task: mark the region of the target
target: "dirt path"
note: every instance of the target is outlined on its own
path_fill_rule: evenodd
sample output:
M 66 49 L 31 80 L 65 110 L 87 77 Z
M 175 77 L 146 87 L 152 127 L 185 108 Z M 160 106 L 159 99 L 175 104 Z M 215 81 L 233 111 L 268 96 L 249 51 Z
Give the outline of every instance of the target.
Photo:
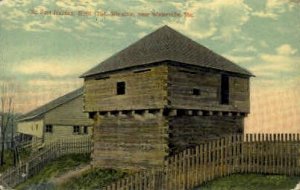
M 300 182 L 299 182 L 294 189 L 291 190 L 300 190 Z
M 79 176 L 86 171 L 90 169 L 91 169 L 91 165 L 87 164 L 88 165 L 81 165 L 75 169 L 67 172 L 64 174 L 56 177 L 52 179 L 51 178 L 51 182 L 55 185 L 60 185 L 64 183 L 70 179 L 71 178 Z

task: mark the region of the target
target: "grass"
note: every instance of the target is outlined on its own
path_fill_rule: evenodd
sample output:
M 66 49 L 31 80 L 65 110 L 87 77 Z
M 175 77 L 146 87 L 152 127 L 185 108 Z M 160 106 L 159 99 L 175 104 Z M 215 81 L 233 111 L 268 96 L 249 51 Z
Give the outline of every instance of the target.
M 68 171 L 73 170 L 79 166 L 90 162 L 90 155 L 76 154 L 68 155 L 59 158 L 46 165 L 44 169 L 36 175 L 25 182 L 17 186 L 17 189 L 41 189 L 45 190 L 62 189 L 97 189 L 110 184 L 110 183 L 126 176 L 128 174 L 123 171 L 119 171 L 108 169 L 104 169 L 96 168 L 85 171 L 80 176 L 71 178 L 64 182 L 58 186 L 55 186 L 50 180 Z M 300 180 L 300 177 L 292 177 L 277 175 L 242 174 L 237 174 L 217 179 L 195 189 L 196 190 L 271 190 L 288 190 L 293 189 Z
M 230 176 L 217 179 L 195 189 L 196 190 L 259 190 L 288 190 L 293 189 L 300 180 L 300 177 L 291 177 L 279 175 L 270 175 L 248 174 L 236 174 Z
M 13 160 L 14 158 L 13 151 L 9 149 L 8 149 L 4 151 L 4 160 L 5 162 L 3 166 L 0 166 L 0 173 L 3 172 L 9 168 L 13 166 Z M 19 155 L 21 159 L 26 159 L 30 156 L 30 152 L 27 150 L 23 150 L 19 152 Z
M 9 150 L 5 150 L 4 153 L 4 162 L 5 162 L 3 166 L 0 166 L 0 173 L 3 172 L 10 167 L 14 166 L 13 165 L 13 152 Z
M 45 190 L 62 189 L 98 189 L 109 184 L 114 181 L 123 177 L 127 175 L 125 172 L 108 169 L 102 169 L 96 168 L 85 171 L 82 175 L 70 179 L 59 186 L 55 186 L 51 181 L 54 177 L 60 176 L 62 174 L 74 169 L 80 165 L 90 163 L 90 155 L 73 154 L 71 155 L 67 155 L 59 158 L 46 165 L 44 169 L 36 175 L 25 182 L 17 186 L 16 189 L 20 189 L 22 190 L 29 189 L 34 190 L 41 189 Z
M 82 164 L 89 163 L 90 161 L 90 155 L 86 154 L 72 154 L 64 156 L 63 156 L 53 161 L 45 166 L 45 168 L 36 175 L 23 183 L 17 186 L 17 189 L 31 189 L 32 186 L 35 186 L 41 184 L 46 184 L 50 182 L 51 178 L 58 176 L 66 172 L 67 171 L 74 169 L 80 165 Z
M 127 175 L 125 172 L 108 169 L 103 169 L 95 168 L 97 169 L 92 169 L 86 172 L 82 175 L 79 177 L 72 178 L 72 179 L 68 181 L 60 187 L 58 188 L 61 189 L 86 189 L 84 190 L 91 189 L 98 189 L 102 187 L 106 186 L 115 181 L 126 176 Z

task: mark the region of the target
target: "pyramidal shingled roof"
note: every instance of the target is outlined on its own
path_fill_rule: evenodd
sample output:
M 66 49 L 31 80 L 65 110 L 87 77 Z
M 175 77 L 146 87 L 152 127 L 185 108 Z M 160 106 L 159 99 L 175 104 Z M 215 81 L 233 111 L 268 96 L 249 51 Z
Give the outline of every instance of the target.
M 203 67 L 221 70 L 253 76 L 253 74 L 223 57 L 217 54 L 180 33 L 167 26 L 164 26 L 149 34 L 131 45 L 100 63 L 100 64 L 81 75 L 81 77 L 85 77 L 101 73 L 137 66 L 168 60 Z
M 80 88 L 75 90 L 62 96 L 51 101 L 25 114 L 20 116 L 18 119 L 18 121 L 30 120 L 38 118 L 42 116 L 49 111 L 55 108 L 72 100 L 78 97 L 83 94 L 83 87 Z

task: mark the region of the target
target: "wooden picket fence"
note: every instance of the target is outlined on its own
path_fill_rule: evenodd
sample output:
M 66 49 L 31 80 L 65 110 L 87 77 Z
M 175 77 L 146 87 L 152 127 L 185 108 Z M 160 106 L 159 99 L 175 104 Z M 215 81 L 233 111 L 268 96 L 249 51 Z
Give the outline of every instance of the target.
M 0 184 L 8 188 L 10 187 L 14 187 L 19 184 L 23 182 L 27 179 L 41 171 L 45 166 L 47 164 L 53 160 L 59 157 L 67 154 L 80 153 L 90 153 L 92 148 L 91 137 L 83 137 L 81 138 L 74 138 L 57 140 L 49 143 L 45 144 L 43 148 L 27 161 L 23 163 L 21 163 L 17 166 L 9 169 L 0 175 Z
M 166 159 L 165 163 L 162 169 L 154 170 L 155 169 L 141 171 L 125 178 L 115 182 L 108 186 L 103 188 L 104 190 L 176 190 L 191 189 L 216 178 L 225 176 L 236 173 L 250 173 L 271 174 L 300 175 L 300 138 L 299 134 L 248 134 L 246 135 L 234 135 L 210 141 L 191 149 L 188 149 L 180 153 Z

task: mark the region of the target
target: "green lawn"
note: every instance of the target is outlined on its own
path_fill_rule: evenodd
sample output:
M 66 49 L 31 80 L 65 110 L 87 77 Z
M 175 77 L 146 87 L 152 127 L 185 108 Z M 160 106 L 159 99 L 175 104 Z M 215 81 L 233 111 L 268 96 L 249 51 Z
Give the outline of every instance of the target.
M 25 190 L 29 189 L 32 190 L 49 190 L 72 189 L 70 190 L 77 189 L 98 189 L 101 187 L 108 185 L 112 182 L 125 176 L 126 174 L 125 172 L 107 169 L 97 169 L 99 168 L 90 169 L 82 173 L 80 176 L 71 178 L 66 181 L 58 186 L 54 186 L 52 179 L 56 177 L 60 176 L 68 171 L 71 171 L 80 166 L 88 164 L 90 161 L 90 155 L 76 154 L 70 154 L 72 155 L 67 155 L 59 158 L 46 165 L 44 169 L 36 175 L 25 182 L 17 186 L 16 189 Z
M 13 166 L 13 152 L 9 150 L 5 150 L 4 155 L 4 160 L 5 162 L 3 166 L 0 166 L 0 173 L 3 172 L 8 169 L 8 168 Z
M 79 177 L 76 177 L 68 181 L 60 187 L 58 188 L 61 189 L 86 189 L 84 190 L 93 189 L 98 189 L 102 187 L 106 186 L 117 180 L 126 176 L 126 173 L 121 171 L 112 170 L 106 169 L 91 169 Z
M 47 164 L 43 170 L 33 177 L 28 179 L 28 180 L 23 183 L 18 185 L 16 189 L 36 189 L 33 187 L 43 185 L 47 186 L 51 186 L 50 180 L 54 177 L 58 176 L 65 172 L 73 169 L 77 167 L 82 164 L 86 164 L 90 162 L 90 155 L 88 154 L 71 154 L 69 155 L 63 156 Z M 41 188 L 36 188 L 39 189 Z
M 13 151 L 9 150 L 5 150 L 4 154 L 4 158 L 5 164 L 2 166 L 0 166 L 0 173 L 3 172 L 9 168 L 13 166 L 13 157 L 14 159 Z M 30 152 L 27 150 L 23 150 L 19 152 L 20 159 L 24 160 L 26 159 L 30 156 Z
M 239 175 L 241 174 L 237 174 L 226 177 L 217 179 L 195 189 L 196 190 L 289 190 L 293 189 L 296 185 L 296 184 L 300 182 L 300 177 L 292 177 L 277 175 L 267 175 L 249 174 Z
M 90 161 L 90 155 L 76 154 L 64 156 L 50 163 L 38 174 L 18 186 L 17 189 L 45 190 L 60 189 L 97 189 L 110 184 L 110 183 L 126 176 L 128 172 L 105 169 L 93 168 L 95 169 L 89 169 L 83 172 L 80 176 L 76 177 L 70 178 L 58 186 L 54 186 L 51 180 L 55 177 L 59 176 L 80 166 L 88 164 Z M 196 190 L 288 190 L 293 189 L 300 180 L 300 177 L 292 177 L 277 175 L 269 175 L 247 174 L 241 175 L 240 173 L 226 177 L 217 179 L 195 189 Z

